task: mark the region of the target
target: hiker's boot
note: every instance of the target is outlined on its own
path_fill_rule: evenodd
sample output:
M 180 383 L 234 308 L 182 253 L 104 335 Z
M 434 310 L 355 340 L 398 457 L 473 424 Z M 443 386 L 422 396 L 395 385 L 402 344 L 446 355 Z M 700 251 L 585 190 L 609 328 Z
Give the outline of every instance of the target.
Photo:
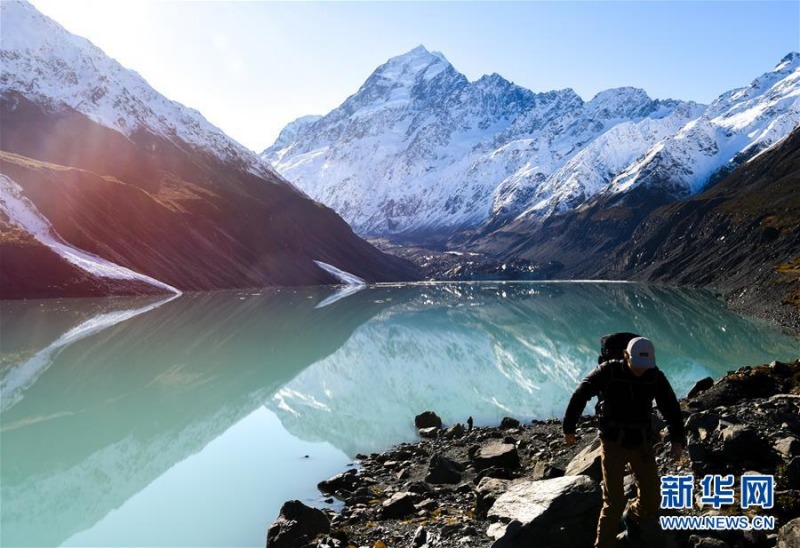
M 642 529 L 637 517 L 631 512 L 629 508 L 626 508 L 622 516 L 622 520 L 627 533 L 627 538 L 630 542 L 635 543 L 640 542 L 642 535 Z

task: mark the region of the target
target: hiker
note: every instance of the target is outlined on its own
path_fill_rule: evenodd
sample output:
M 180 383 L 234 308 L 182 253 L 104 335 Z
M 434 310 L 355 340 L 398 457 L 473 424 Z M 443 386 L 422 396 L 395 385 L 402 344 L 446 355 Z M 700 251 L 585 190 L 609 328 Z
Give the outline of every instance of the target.
M 653 446 L 655 435 L 650 424 L 653 400 L 668 423 L 672 457 L 677 459 L 683 451 L 685 435 L 680 407 L 670 383 L 656 365 L 654 345 L 649 339 L 631 334 L 619 334 L 603 338 L 603 355 L 599 361 L 606 355 L 605 340 L 619 335 L 632 337 L 621 354 L 622 359 L 606 359 L 579 384 L 571 398 L 562 421 L 566 446 L 572 446 L 576 441 L 575 434 L 577 422 L 587 402 L 594 396 L 598 397 L 597 411 L 601 445 L 601 459 L 603 482 L 603 504 L 598 523 L 595 548 L 615 547 L 620 518 L 624 519 L 629 540 L 650 533 L 656 534 L 657 517 L 660 501 L 660 482 Z M 637 488 L 637 498 L 625 512 L 624 481 L 626 463 L 630 465 L 635 477 Z

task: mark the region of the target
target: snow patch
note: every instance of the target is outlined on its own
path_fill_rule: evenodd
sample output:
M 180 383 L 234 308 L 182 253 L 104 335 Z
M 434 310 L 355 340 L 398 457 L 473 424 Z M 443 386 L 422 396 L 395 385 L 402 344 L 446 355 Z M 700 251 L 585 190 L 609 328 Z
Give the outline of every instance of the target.
M 101 257 L 85 251 L 63 241 L 47 219 L 40 213 L 32 202 L 23 196 L 22 187 L 14 181 L 5 175 L 0 174 L 0 209 L 8 218 L 10 223 L 27 231 L 38 241 L 75 266 L 97 277 L 125 280 L 137 280 L 167 290 L 176 294 L 181 294 L 180 290 L 156 279 L 111 262 Z
M 344 284 L 347 285 L 361 286 L 366 285 L 365 280 L 357 276 L 342 270 L 332 265 L 320 261 L 314 260 L 314 263 L 324 270 L 338 279 Z

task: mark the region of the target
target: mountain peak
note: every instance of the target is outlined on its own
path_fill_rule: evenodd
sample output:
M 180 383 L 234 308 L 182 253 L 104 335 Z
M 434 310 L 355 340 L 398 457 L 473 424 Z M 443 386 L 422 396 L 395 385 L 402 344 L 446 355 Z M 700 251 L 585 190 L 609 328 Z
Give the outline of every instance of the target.
M 638 112 L 644 107 L 651 104 L 652 100 L 643 89 L 631 87 L 620 87 L 602 91 L 596 94 L 586 105 L 587 111 L 592 112 L 601 113 L 605 117 L 628 117 Z
M 775 66 L 774 72 L 786 71 L 787 70 L 792 71 L 800 66 L 800 52 L 791 52 L 783 57 L 776 67 Z
M 451 66 L 448 60 L 441 53 L 428 51 L 422 44 L 401 55 L 390 58 L 387 62 L 379 67 L 374 73 L 384 79 L 404 83 L 413 83 L 417 76 L 422 75 L 426 81 L 432 78 L 443 70 Z

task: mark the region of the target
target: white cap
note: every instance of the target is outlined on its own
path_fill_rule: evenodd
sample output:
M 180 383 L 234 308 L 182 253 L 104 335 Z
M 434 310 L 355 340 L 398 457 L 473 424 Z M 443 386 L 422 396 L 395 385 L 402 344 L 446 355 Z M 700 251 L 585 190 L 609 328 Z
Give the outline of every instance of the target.
M 641 368 L 653 368 L 656 366 L 655 359 L 655 351 L 653 343 L 649 339 L 642 337 L 638 337 L 631 340 L 628 344 L 627 351 L 630 356 L 632 365 Z

